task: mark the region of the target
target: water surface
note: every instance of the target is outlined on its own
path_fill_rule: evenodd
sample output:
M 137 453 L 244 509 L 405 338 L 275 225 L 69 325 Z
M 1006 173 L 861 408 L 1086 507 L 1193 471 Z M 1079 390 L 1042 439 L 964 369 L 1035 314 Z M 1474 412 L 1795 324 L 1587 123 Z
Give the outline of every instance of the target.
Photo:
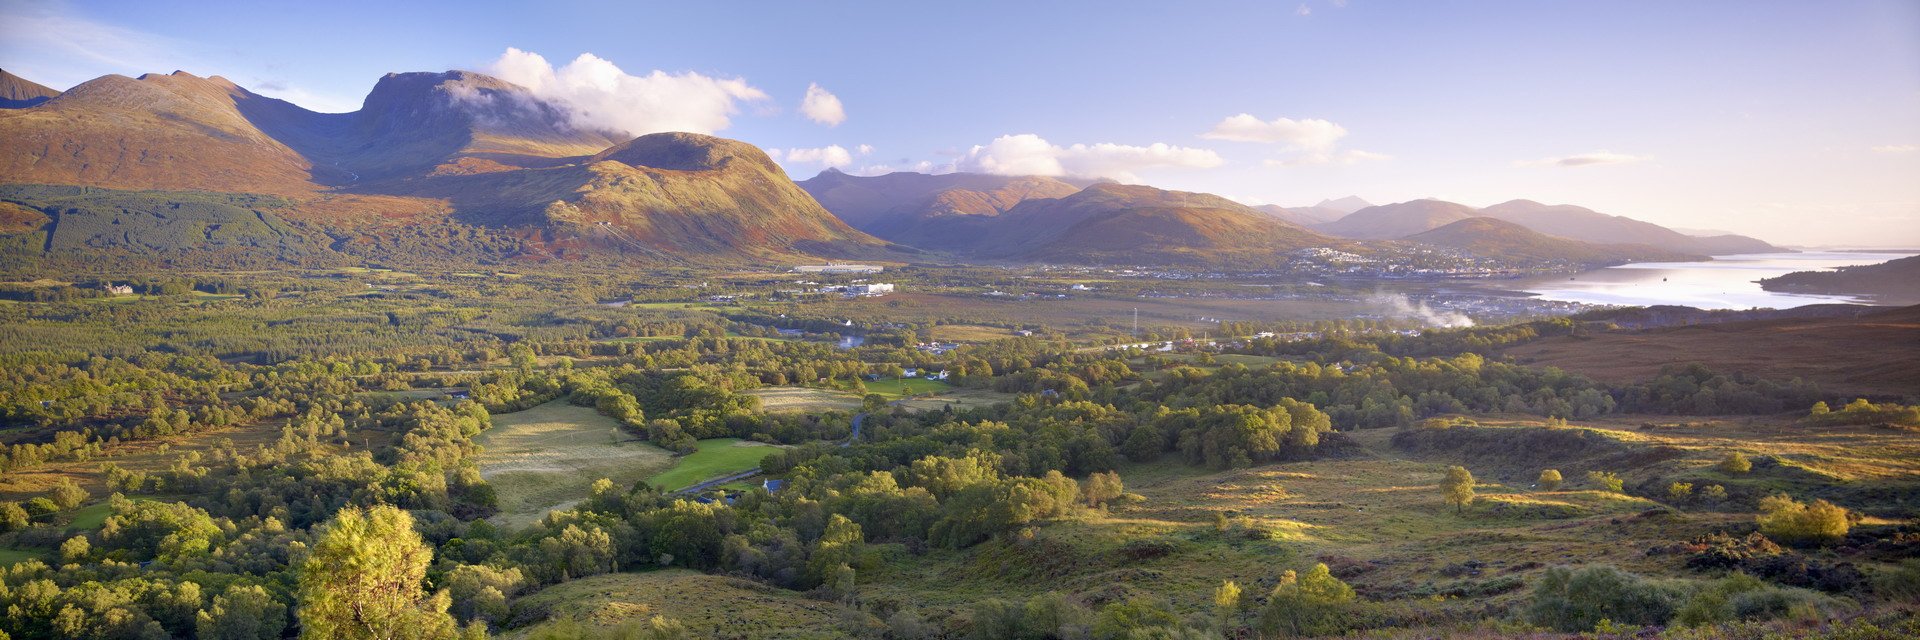
M 1873 264 L 1910 256 L 1914 253 L 1811 251 L 1799 253 L 1770 253 L 1721 256 L 1705 262 L 1638 263 L 1598 269 L 1569 276 L 1546 276 L 1519 281 L 1514 288 L 1534 293 L 1547 300 L 1612 305 L 1679 305 L 1708 309 L 1789 308 L 1822 303 L 1868 303 L 1872 301 L 1852 296 L 1774 292 L 1763 290 L 1756 281 L 1798 271 L 1829 270 L 1844 266 Z

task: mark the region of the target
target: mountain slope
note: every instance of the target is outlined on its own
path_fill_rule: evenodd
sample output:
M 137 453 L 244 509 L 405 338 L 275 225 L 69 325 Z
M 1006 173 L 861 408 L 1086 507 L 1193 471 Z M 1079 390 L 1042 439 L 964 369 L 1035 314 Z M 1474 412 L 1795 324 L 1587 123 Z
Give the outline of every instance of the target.
M 900 172 L 868 177 L 854 176 L 829 168 L 813 178 L 797 183 L 831 212 L 854 227 L 886 239 L 905 242 L 928 220 L 945 216 L 997 216 L 1028 199 L 1066 197 L 1082 187 L 1060 179 L 1041 176 L 1001 176 L 969 173 L 931 174 Z
M 1480 214 L 1520 224 L 1541 233 L 1594 243 L 1613 244 L 1643 244 L 1674 251 L 1715 255 L 1742 253 L 1776 252 L 1782 250 L 1757 239 L 1734 235 L 1703 238 L 1689 236 L 1655 224 L 1620 216 L 1615 216 L 1572 205 L 1548 205 L 1528 200 L 1515 200 L 1483 208 Z
M 1237 267 L 1263 267 L 1284 263 L 1287 253 L 1301 248 L 1341 243 L 1297 226 L 1281 222 L 1235 202 L 1209 194 L 1169 191 L 1143 186 L 1100 183 L 1063 198 L 1026 200 L 1000 216 L 948 218 L 953 224 L 927 232 L 920 247 L 989 259 L 1071 263 Z
M 188 75 L 104 76 L 32 108 L 0 111 L 0 177 L 7 250 L 22 259 L 80 259 L 72 250 L 159 257 L 179 265 L 192 262 L 193 254 L 253 248 L 285 262 L 359 258 L 386 262 L 582 258 L 709 263 L 851 257 L 901 257 L 894 248 L 837 220 L 790 180 L 762 151 L 746 143 L 692 134 L 658 134 L 636 138 L 573 127 L 565 111 L 512 84 L 480 74 L 458 72 L 389 74 L 378 83 L 358 112 L 326 115 L 250 92 L 223 79 Z
M 19 109 L 37 105 L 58 96 L 60 92 L 0 69 L 0 109 Z
M 146 74 L 137 79 L 113 74 L 89 81 L 35 107 L 0 111 L 0 173 L 5 182 L 82 185 L 129 189 L 183 189 L 284 194 L 310 193 L 317 188 L 308 178 L 313 163 L 254 126 L 237 108 L 234 97 L 245 92 L 221 77 L 200 78 L 180 71 L 170 75 Z
M 1403 238 L 1408 241 L 1453 248 L 1484 257 L 1528 263 L 1567 263 L 1581 265 L 1608 265 L 1639 261 L 1673 261 L 1696 260 L 1704 257 L 1669 251 L 1644 245 L 1600 245 L 1546 235 L 1516 224 L 1488 217 L 1472 217 Z
M 1836 295 L 1870 295 L 1891 303 L 1906 304 L 1920 302 L 1920 255 L 1876 264 L 1845 267 L 1832 271 L 1802 271 L 1760 280 L 1761 287 L 1765 290 Z
M 1450 202 L 1428 199 L 1367 207 L 1356 211 L 1335 221 L 1313 227 L 1316 231 L 1342 237 L 1360 239 L 1396 239 L 1423 232 L 1479 215 L 1473 208 Z
M 391 193 L 451 201 L 460 222 L 489 228 L 524 229 L 531 244 L 553 257 L 569 257 L 596 249 L 623 251 L 647 257 L 695 262 L 773 259 L 811 255 L 834 257 L 877 254 L 886 244 L 847 226 L 808 196 L 762 150 L 743 142 L 685 132 L 645 135 L 604 150 L 583 162 L 554 167 L 469 174 L 444 174 L 417 179 L 398 186 Z

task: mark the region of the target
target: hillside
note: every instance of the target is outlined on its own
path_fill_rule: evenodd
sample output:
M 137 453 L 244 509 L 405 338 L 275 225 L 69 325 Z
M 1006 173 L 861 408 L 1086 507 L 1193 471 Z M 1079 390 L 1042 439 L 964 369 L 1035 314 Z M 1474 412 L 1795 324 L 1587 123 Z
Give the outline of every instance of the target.
M 1705 257 L 1665 250 L 1645 245 L 1594 244 L 1546 235 L 1517 224 L 1487 217 L 1473 217 L 1448 224 L 1438 228 L 1405 237 L 1403 240 L 1453 248 L 1484 257 L 1531 263 L 1550 263 L 1561 262 L 1582 265 L 1610 265 L 1628 262 L 1697 260 Z
M 978 235 L 950 235 L 947 250 L 964 251 L 991 258 L 1054 262 L 1114 264 L 1170 264 L 1224 266 L 1262 266 L 1282 263 L 1287 252 L 1308 247 L 1343 243 L 1280 221 L 1218 196 L 1156 189 L 1151 187 L 1105 183 L 1094 185 L 1065 198 L 1029 200 L 973 229 Z
M 1872 296 L 1886 302 L 1904 304 L 1920 303 L 1920 255 L 1876 264 L 1845 267 L 1832 271 L 1801 271 L 1759 281 L 1763 289 L 1771 291 L 1786 291 L 1802 293 Z
M 1479 215 L 1472 207 L 1444 201 L 1424 199 L 1400 203 L 1366 207 L 1331 222 L 1315 226 L 1314 230 L 1331 235 L 1349 238 L 1377 240 L 1401 238 L 1433 229 Z
M 1783 381 L 1798 378 L 1818 385 L 1824 391 L 1842 394 L 1876 394 L 1896 397 L 1911 396 L 1920 388 L 1920 370 L 1911 365 L 1920 358 L 1920 306 L 1831 317 L 1792 317 L 1637 330 L 1612 331 L 1541 339 L 1501 350 L 1500 354 L 1530 366 L 1550 366 L 1609 382 L 1642 380 L 1658 375 L 1664 367 L 1698 362 L 1725 374 L 1741 373 Z
M 0 109 L 18 109 L 38 105 L 60 95 L 59 91 L 20 77 L 0 68 Z
M 631 140 L 617 133 L 575 128 L 561 109 L 512 84 L 474 72 L 387 74 L 355 113 L 323 114 L 252 93 L 222 78 L 176 74 L 97 78 L 32 108 L 0 111 L 0 174 L 10 212 L 2 228 L 8 261 L 85 260 L 92 254 L 160 257 L 183 264 L 225 263 L 243 246 L 256 257 L 297 263 L 364 260 L 451 263 L 512 259 L 602 259 L 708 263 L 895 256 L 885 243 L 848 227 L 818 205 L 758 149 L 740 142 L 690 134 L 658 134 Z M 222 198 L 274 205 L 229 207 Z M 184 205 L 201 217 L 168 215 Z
M 1028 199 L 1066 197 L 1086 185 L 1043 176 L 1001 176 L 971 173 L 955 173 L 935 175 L 910 172 L 897 172 L 879 176 L 854 176 L 829 168 L 814 177 L 797 183 L 837 217 L 856 228 L 886 239 L 913 244 L 910 239 L 920 235 L 918 227 L 943 216 L 997 216 Z
M 1758 239 L 1735 235 L 1721 235 L 1709 237 L 1690 236 L 1659 225 L 1621 216 L 1609 215 L 1573 205 L 1548 205 L 1528 200 L 1514 200 L 1483 208 L 1480 214 L 1516 223 L 1542 233 L 1591 243 L 1612 244 L 1642 244 L 1672 251 L 1713 255 L 1774 252 L 1784 251 Z

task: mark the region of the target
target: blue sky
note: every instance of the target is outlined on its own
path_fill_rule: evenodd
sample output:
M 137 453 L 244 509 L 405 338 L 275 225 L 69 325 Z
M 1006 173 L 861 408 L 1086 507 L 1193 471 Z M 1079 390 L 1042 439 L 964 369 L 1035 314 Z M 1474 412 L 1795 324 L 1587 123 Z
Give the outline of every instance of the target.
M 544 66 L 558 67 L 549 97 L 575 103 L 602 126 L 703 128 L 775 150 L 797 179 L 832 163 L 853 172 L 922 168 L 1097 175 L 1291 206 L 1354 193 L 1377 203 L 1433 196 L 1480 207 L 1513 198 L 1572 203 L 1679 227 L 1730 229 L 1792 244 L 1920 245 L 1920 3 L 1910 2 L 1209 2 L 1007 2 L 937 4 L 914 2 L 458 3 L 0 2 L 0 67 L 60 89 L 105 73 L 187 72 L 225 76 L 244 86 L 321 110 L 351 110 L 382 73 L 459 68 L 536 79 Z M 842 110 L 801 108 L 810 85 L 837 98 Z M 509 48 L 541 56 L 545 66 L 524 55 L 502 61 Z M 599 61 L 567 69 L 583 53 Z M 629 76 L 607 80 L 608 63 Z

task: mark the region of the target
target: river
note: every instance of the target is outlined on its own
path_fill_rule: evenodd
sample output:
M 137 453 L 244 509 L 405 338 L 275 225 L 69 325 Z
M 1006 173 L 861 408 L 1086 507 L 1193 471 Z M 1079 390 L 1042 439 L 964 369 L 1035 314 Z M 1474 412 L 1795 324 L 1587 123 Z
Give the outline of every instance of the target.
M 1763 290 L 1756 281 L 1796 271 L 1828 270 L 1844 266 L 1874 264 L 1916 254 L 1895 252 L 1810 251 L 1798 253 L 1775 253 L 1720 256 L 1711 261 L 1628 264 L 1579 273 L 1572 276 L 1546 276 L 1519 281 L 1512 288 L 1537 294 L 1541 299 L 1604 305 L 1676 305 L 1710 309 L 1787 308 L 1826 303 L 1858 303 L 1869 302 L 1852 296 L 1774 292 Z

